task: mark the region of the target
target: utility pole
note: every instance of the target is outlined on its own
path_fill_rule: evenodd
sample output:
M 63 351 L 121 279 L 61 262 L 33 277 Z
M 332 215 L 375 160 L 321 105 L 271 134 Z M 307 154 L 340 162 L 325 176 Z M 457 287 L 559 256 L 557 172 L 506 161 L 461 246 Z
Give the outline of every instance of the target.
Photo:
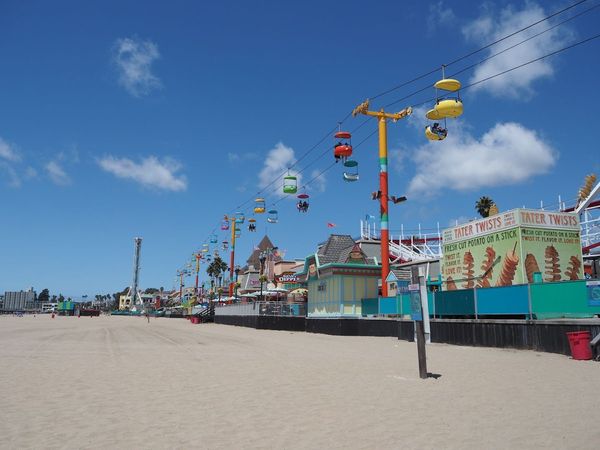
M 184 269 L 185 270 L 178 270 L 177 274 L 180 278 L 180 286 L 179 293 L 180 297 L 180 302 L 183 302 L 183 289 L 184 283 L 183 278 L 187 273 L 188 272 Z
M 368 99 L 353 110 L 352 115 L 355 116 L 361 114 L 377 118 L 379 127 L 379 155 L 380 173 L 379 177 L 381 194 L 380 199 L 380 218 L 382 273 L 381 277 L 382 289 L 382 296 L 387 298 L 388 292 L 386 280 L 389 273 L 389 238 L 388 189 L 388 168 L 387 131 L 387 120 L 391 119 L 394 123 L 406 117 L 412 113 L 412 108 L 409 107 L 397 113 L 387 113 L 382 109 L 379 111 L 369 111 L 369 101 Z
M 235 213 L 237 214 L 231 217 L 226 217 L 225 219 L 230 221 L 231 234 L 230 259 L 229 271 L 230 271 L 229 284 L 228 293 L 229 297 L 233 297 L 235 281 L 234 283 L 235 252 L 235 248 L 237 233 L 236 235 L 238 219 L 240 222 L 238 223 L 243 223 L 245 217 L 240 213 Z
M 196 268 L 195 289 L 195 293 L 197 302 L 199 302 L 199 279 L 200 259 L 201 254 L 198 251 L 195 255 L 196 261 Z

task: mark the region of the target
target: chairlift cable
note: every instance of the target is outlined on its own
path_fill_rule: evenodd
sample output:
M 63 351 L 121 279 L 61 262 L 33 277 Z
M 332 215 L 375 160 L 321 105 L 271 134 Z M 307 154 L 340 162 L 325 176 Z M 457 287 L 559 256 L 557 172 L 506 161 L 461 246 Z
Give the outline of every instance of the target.
M 446 67 L 454 64 L 495 45 L 536 25 L 559 15 L 587 1 L 581 0 L 541 19 L 518 30 L 500 38 L 495 41 L 445 64 Z M 555 55 L 598 38 L 600 34 L 593 36 L 506 70 L 464 86 L 463 90 L 469 88 L 551 56 Z M 600 5 L 597 4 L 567 19 L 508 48 L 503 50 L 457 72 L 453 76 L 466 71 L 478 65 L 515 47 L 595 9 Z M 438 71 L 439 67 L 426 73 L 371 97 L 371 99 L 375 99 L 428 76 Z M 326 140 L 336 128 L 326 134 L 291 165 L 287 169 L 293 168 Z M 431 88 L 428 86 L 391 103 L 385 107 L 392 106 L 425 90 Z M 258 194 L 263 192 L 287 173 L 284 172 L 260 190 Z M 306 186 L 333 167 L 336 163 L 333 163 L 308 182 Z M 297 173 L 302 172 L 324 156 L 329 150 L 324 153 Z M 236 207 L 237 211 L 254 199 L 251 198 Z M 424 102 L 412 105 L 413 108 L 429 103 L 434 99 L 430 99 Z M 371 119 L 366 119 L 354 130 L 358 130 Z M 348 113 L 339 123 L 345 122 L 352 114 Z M 376 130 L 364 139 L 362 143 L 375 134 Z M 284 197 L 275 202 L 281 201 Z
M 446 67 L 453 65 L 499 43 L 528 29 L 538 24 L 548 20 L 569 10 L 587 1 L 588 0 L 581 0 L 573 4 L 551 14 L 539 20 L 500 38 L 453 60 L 445 64 Z M 435 73 L 439 70 L 439 66 L 430 71 L 402 83 L 370 97 L 371 100 L 374 100 L 415 82 Z

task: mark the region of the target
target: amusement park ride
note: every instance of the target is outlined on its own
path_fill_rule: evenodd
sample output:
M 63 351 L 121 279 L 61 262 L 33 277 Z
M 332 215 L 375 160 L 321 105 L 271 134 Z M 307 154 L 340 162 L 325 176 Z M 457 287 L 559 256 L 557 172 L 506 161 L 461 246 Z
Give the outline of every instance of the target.
M 398 236 L 391 236 L 389 230 L 389 201 L 395 204 L 405 201 L 407 197 L 388 195 L 388 174 L 387 123 L 390 119 L 394 123 L 412 114 L 412 108 L 408 107 L 396 113 L 386 112 L 382 109 L 378 111 L 369 109 L 370 103 L 367 99 L 353 110 L 352 115 L 356 116 L 360 114 L 376 118 L 378 122 L 379 140 L 379 189 L 372 194 L 372 198 L 380 202 L 380 218 L 378 227 L 373 219 L 361 221 L 361 240 L 379 241 L 381 246 L 382 282 L 382 295 L 387 297 L 387 286 L 386 279 L 389 272 L 391 263 L 439 259 L 442 255 L 442 235 L 438 224 L 437 229 L 432 233 L 422 233 L 420 224 L 418 234 L 405 235 L 403 229 Z M 448 136 L 447 119 L 457 118 L 463 114 L 463 105 L 460 95 L 461 84 L 459 80 L 445 77 L 445 67 L 442 65 L 442 79 L 434 83 L 435 93 L 435 104 L 426 112 L 426 118 L 432 122 L 424 128 L 425 137 L 431 141 L 443 141 Z M 600 200 L 593 200 L 600 192 L 600 183 L 596 183 L 596 178 L 589 176 L 584 187 L 580 190 L 578 203 L 573 208 L 565 208 L 559 198 L 559 211 L 574 212 L 580 215 L 584 259 L 586 254 L 597 253 L 600 259 Z M 343 167 L 342 178 L 345 182 L 355 182 L 359 180 L 358 163 L 353 157 L 352 136 L 350 132 L 341 130 L 341 122 L 334 136 L 333 155 L 336 163 L 341 162 Z M 241 235 L 241 226 L 246 221 L 243 212 L 239 211 L 232 216 L 224 216 L 220 226 L 221 231 L 231 231 L 231 240 L 222 242 L 222 250 L 231 249 L 229 295 L 233 296 L 234 284 L 235 250 L 236 239 Z M 309 197 L 303 185 L 299 191 L 297 175 L 290 173 L 290 168 L 284 176 L 282 188 L 283 194 L 297 196 L 296 207 L 299 213 L 307 213 L 309 209 Z M 248 219 L 247 230 L 255 233 L 258 217 L 265 214 L 267 223 L 276 225 L 279 221 L 279 212 L 271 206 L 269 210 L 264 197 L 257 197 L 251 210 L 255 216 Z M 200 262 L 210 262 L 210 245 L 218 245 L 218 237 L 213 233 L 197 254 L 197 270 Z

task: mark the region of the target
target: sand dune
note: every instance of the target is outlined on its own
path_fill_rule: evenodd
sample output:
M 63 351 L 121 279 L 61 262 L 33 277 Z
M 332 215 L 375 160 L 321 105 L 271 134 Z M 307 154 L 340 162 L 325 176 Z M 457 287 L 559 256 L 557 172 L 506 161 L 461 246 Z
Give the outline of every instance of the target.
M 438 379 L 419 380 L 415 345 L 390 338 L 366 337 L 341 337 L 302 333 L 264 331 L 211 324 L 193 325 L 184 320 L 159 318 L 147 323 L 144 318 L 123 317 L 77 318 L 40 316 L 19 318 L 0 316 L 0 448 L 338 448 L 597 448 L 600 441 L 600 363 L 574 361 L 564 356 L 534 352 L 463 347 L 434 344 L 427 347 L 429 371 L 443 375 Z

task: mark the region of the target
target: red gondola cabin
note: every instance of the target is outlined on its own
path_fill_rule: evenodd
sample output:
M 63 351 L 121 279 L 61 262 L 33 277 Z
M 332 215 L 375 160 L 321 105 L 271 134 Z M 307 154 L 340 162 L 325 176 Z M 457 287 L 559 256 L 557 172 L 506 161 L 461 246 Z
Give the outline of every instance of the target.
M 334 148 L 334 156 L 336 160 L 340 160 L 344 161 L 352 155 L 351 133 L 343 131 L 339 131 L 334 135 L 336 142 Z

